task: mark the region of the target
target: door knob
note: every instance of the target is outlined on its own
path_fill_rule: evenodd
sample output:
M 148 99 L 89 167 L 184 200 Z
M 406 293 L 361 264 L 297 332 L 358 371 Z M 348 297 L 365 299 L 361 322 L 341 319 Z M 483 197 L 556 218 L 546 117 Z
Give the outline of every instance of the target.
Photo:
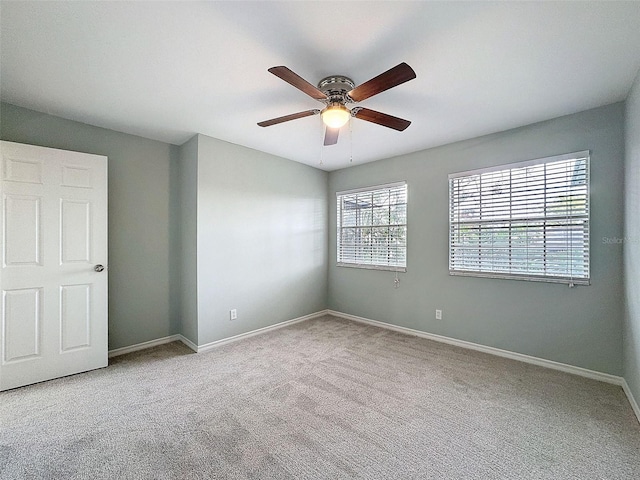
M 101 272 L 105 270 L 105 267 L 102 265 L 100 264 L 98 264 L 94 266 L 94 270 L 97 272 Z

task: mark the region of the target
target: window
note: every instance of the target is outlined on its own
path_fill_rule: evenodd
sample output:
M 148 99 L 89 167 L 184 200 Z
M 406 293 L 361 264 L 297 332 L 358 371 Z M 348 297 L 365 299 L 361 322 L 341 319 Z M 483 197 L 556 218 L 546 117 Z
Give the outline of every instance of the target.
M 337 261 L 339 266 L 346 266 L 401 271 L 406 271 L 407 205 L 407 187 L 406 182 L 397 183 L 341 192 L 337 192 Z
M 589 151 L 574 153 L 485 169 L 449 175 L 449 210 L 450 220 L 449 243 L 449 274 L 521 279 L 589 285 Z

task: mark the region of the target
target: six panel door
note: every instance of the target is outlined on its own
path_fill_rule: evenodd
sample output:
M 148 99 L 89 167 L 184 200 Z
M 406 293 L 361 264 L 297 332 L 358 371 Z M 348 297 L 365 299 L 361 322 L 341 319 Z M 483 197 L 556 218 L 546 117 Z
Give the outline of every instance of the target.
M 107 157 L 2 141 L 0 145 L 0 190 L 2 202 L 0 213 L 2 260 L 0 271 L 1 308 L 0 315 L 0 391 L 106 366 L 107 362 L 107 271 L 97 272 L 95 265 L 107 265 Z

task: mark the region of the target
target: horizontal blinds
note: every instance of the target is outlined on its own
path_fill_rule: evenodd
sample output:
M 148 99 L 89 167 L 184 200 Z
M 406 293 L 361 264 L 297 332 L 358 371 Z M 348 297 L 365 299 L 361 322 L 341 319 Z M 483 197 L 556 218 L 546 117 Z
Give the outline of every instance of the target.
M 403 182 L 387 185 L 337 193 L 337 260 L 339 264 L 369 267 L 406 268 L 407 207 L 407 184 Z
M 460 174 L 451 175 L 449 179 L 450 209 L 449 267 L 451 273 L 488 274 L 492 276 L 509 276 L 583 283 L 589 282 L 589 156 L 587 151 L 574 154 L 542 159 L 538 162 L 527 162 L 521 166 L 514 164 L 508 168 L 474 172 L 468 175 Z

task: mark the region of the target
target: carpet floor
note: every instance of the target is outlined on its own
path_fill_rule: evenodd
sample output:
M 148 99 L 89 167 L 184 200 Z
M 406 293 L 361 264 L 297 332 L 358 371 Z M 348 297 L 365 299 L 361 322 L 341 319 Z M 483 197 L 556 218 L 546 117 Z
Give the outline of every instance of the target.
M 328 316 L 293 325 L 196 355 L 178 342 L 114 358 L 107 368 L 0 393 L 0 479 L 470 479 L 640 479 L 640 427 L 620 387 Z

